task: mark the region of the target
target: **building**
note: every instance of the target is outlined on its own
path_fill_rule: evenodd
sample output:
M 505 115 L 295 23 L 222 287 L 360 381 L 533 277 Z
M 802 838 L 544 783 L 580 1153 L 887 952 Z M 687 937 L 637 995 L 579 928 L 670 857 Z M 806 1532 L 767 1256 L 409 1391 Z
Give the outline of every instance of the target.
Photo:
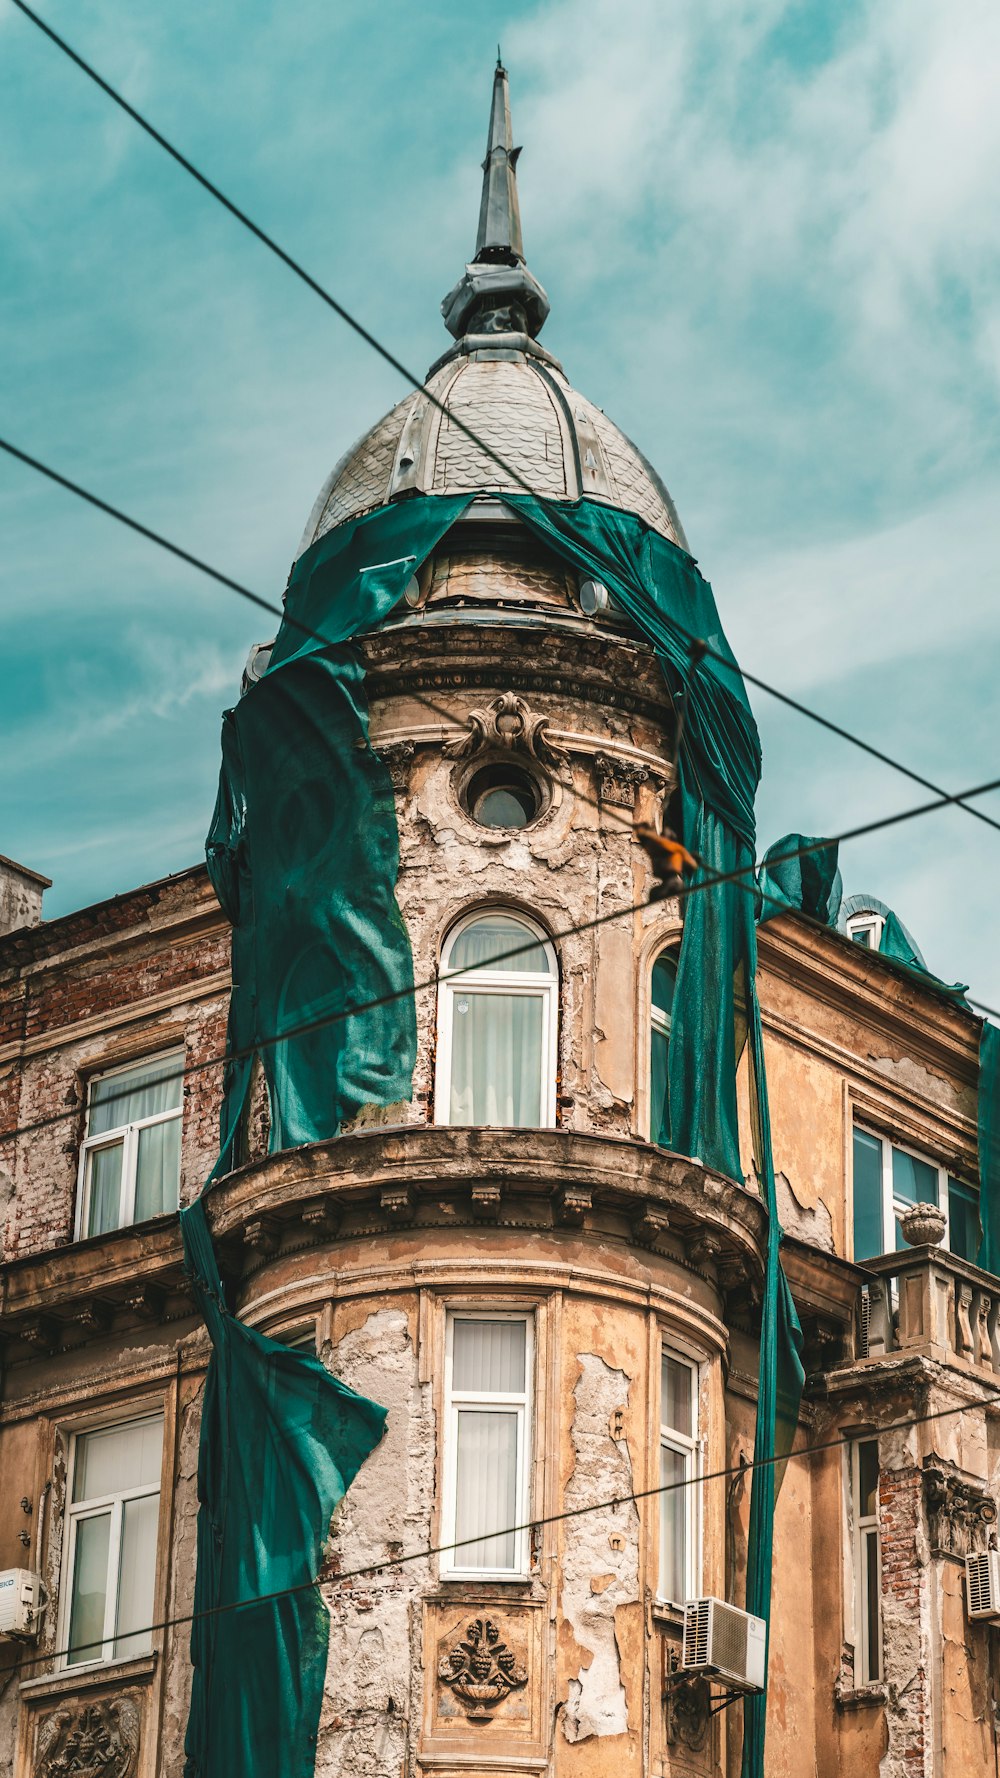
M 674 719 L 653 653 L 604 594 L 543 549 L 495 495 L 513 484 L 463 425 L 539 492 L 621 506 L 683 546 L 679 517 L 656 472 L 536 340 L 549 304 L 523 261 L 505 73 L 497 69 L 476 257 L 443 307 L 454 344 L 429 374 L 441 411 L 410 394 L 340 461 L 318 498 L 301 543 L 411 490 L 475 494 L 389 619 L 364 639 L 373 741 L 394 779 L 402 850 L 398 894 L 413 946 L 417 998 L 418 1058 L 411 1101 L 322 1143 L 268 1155 L 267 1104 L 258 1082 L 237 1167 L 212 1189 L 211 1226 L 238 1313 L 279 1340 L 311 1343 L 342 1379 L 389 1408 L 388 1431 L 337 1511 L 323 1587 L 333 1626 L 316 1770 L 326 1778 L 736 1773 L 742 1706 L 677 1672 L 683 1601 L 744 1596 L 749 1490 L 738 1469 L 752 1451 L 766 1220 L 746 1134 L 744 1177 L 726 1178 L 657 1145 L 681 907 L 649 896 L 652 870 L 633 826 L 660 820 L 674 790 Z M 184 1277 L 175 1206 L 199 1193 L 215 1161 L 229 982 L 229 930 L 202 866 L 51 922 L 40 921 L 42 878 L 0 860 L 0 1090 L 3 1235 L 0 1568 L 40 1572 L 49 1600 L 37 1639 L 0 1641 L 1 1778 L 171 1778 L 180 1772 L 189 1687 L 199 1413 L 209 1346 Z M 878 954 L 878 905 L 864 902 L 843 934 L 786 913 L 760 929 L 760 983 L 786 1266 L 806 1338 L 807 1390 L 776 1513 L 767 1768 L 777 1778 L 940 1778 L 991 1771 L 997 1762 L 997 1643 L 965 1610 L 961 1558 L 987 1544 L 996 1515 L 1000 1284 L 976 1268 L 978 1020 L 933 984 Z M 509 970 L 491 962 L 514 939 L 525 947 Z

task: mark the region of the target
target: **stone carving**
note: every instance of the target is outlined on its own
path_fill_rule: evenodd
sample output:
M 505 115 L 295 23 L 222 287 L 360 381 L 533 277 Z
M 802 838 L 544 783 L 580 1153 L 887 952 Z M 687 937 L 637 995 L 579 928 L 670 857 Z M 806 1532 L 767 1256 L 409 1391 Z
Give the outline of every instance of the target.
M 966 1480 L 951 1466 L 939 1460 L 924 1468 L 924 1488 L 931 1548 L 936 1552 L 961 1557 L 986 1548 L 990 1531 L 997 1519 L 997 1509 L 994 1500 L 982 1485 Z
M 39 1727 L 33 1778 L 133 1778 L 137 1770 L 140 1738 L 139 1708 L 131 1697 L 103 1698 L 84 1704 L 67 1705 L 44 1717 Z
M 634 807 L 637 789 L 650 775 L 645 765 L 611 754 L 599 753 L 594 756 L 599 782 L 599 795 L 602 802 L 624 807 Z
M 956 1310 L 956 1352 L 959 1356 L 971 1359 L 973 1355 L 973 1339 L 970 1314 L 973 1294 L 970 1285 L 960 1284 L 958 1292 Z
M 511 1692 L 527 1684 L 527 1672 L 514 1653 L 500 1638 L 500 1629 L 493 1619 L 482 1617 L 470 1621 L 461 1640 L 440 1658 L 438 1669 L 438 1680 L 451 1688 L 462 1704 L 468 1717 L 473 1720 L 489 1720 L 497 1707 Z
M 684 1747 L 693 1752 L 701 1751 L 707 1741 L 710 1724 L 710 1686 L 704 1678 L 692 1678 L 687 1680 L 672 1683 L 666 1693 L 666 1737 L 669 1745 Z
M 471 709 L 467 719 L 467 732 L 445 743 L 443 752 L 451 758 L 467 758 L 488 748 L 501 747 L 505 749 L 524 752 L 539 760 L 562 764 L 569 757 L 564 747 L 556 745 L 548 736 L 549 718 L 531 711 L 526 701 L 514 692 L 506 691 L 493 701 L 487 709 Z
M 392 787 L 395 791 L 403 791 L 407 788 L 410 765 L 414 756 L 416 743 L 413 739 L 405 738 L 385 743 L 377 748 L 377 752 L 388 770 Z
M 928 1203 L 916 1203 L 900 1218 L 900 1226 L 906 1242 L 912 1246 L 939 1245 L 944 1237 L 946 1222 L 944 1214 L 936 1205 Z

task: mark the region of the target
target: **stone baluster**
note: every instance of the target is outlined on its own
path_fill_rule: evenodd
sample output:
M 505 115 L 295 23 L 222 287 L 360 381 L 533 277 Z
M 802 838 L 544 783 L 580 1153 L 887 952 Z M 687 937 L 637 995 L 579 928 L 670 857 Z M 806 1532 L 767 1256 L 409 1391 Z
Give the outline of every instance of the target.
M 893 1315 L 891 1299 L 891 1282 L 888 1278 L 880 1277 L 872 1280 L 868 1287 L 869 1295 L 868 1356 L 885 1355 L 894 1349 L 895 1343 L 893 1335 Z
M 955 1349 L 957 1355 L 971 1361 L 974 1353 L 974 1342 L 971 1321 L 972 1287 L 968 1284 L 959 1281 L 957 1291 Z
M 973 1296 L 973 1312 L 974 1357 L 976 1363 L 992 1369 L 992 1349 L 989 1330 L 989 1318 L 992 1305 L 990 1296 L 976 1289 Z

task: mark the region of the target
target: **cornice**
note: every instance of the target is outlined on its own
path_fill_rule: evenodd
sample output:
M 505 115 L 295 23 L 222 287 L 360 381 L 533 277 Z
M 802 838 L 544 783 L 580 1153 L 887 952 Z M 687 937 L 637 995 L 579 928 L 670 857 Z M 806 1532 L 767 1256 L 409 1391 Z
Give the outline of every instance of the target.
M 64 1026 L 47 1029 L 25 1040 L 15 1040 L 0 1047 L 0 1063 L 23 1060 L 83 1041 L 94 1035 L 147 1020 L 180 1006 L 228 995 L 231 983 L 229 970 L 187 982 L 161 993 L 147 996 L 143 1000 L 110 1007 L 100 1013 Z

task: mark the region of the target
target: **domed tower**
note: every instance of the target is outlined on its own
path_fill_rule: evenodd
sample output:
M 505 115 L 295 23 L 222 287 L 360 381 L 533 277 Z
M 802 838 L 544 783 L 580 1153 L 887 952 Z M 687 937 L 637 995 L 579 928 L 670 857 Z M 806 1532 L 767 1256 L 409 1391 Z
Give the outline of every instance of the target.
M 333 1633 L 316 1771 L 332 1774 L 599 1774 L 721 1770 L 723 1736 L 702 1684 L 688 1689 L 681 1717 L 662 1697 L 679 1648 L 682 1602 L 699 1594 L 727 1597 L 725 1488 L 692 1485 L 726 1463 L 731 1440 L 753 1427 L 753 1403 L 725 1395 L 733 1337 L 750 1376 L 757 1365 L 750 1336 L 728 1332 L 725 1296 L 753 1295 L 762 1279 L 766 1216 L 757 1192 L 659 1146 L 681 911 L 676 899 L 649 899 L 654 877 L 635 825 L 659 826 L 674 789 L 674 715 L 655 653 L 599 581 L 548 547 L 502 496 L 591 501 L 639 516 L 654 534 L 687 549 L 674 504 L 654 469 L 538 341 L 550 304 L 523 257 L 506 71 L 496 66 L 476 254 L 441 307 L 453 342 L 427 377 L 339 461 L 314 504 L 299 554 L 364 514 L 430 495 L 467 497 L 394 608 L 362 638 L 373 746 L 390 770 L 399 831 L 398 901 L 412 945 L 418 1043 L 410 1102 L 362 1112 L 333 1140 L 249 1161 L 214 1188 L 213 1230 L 251 1242 L 239 1306 L 242 1317 L 280 1338 L 310 1337 L 339 1377 L 390 1410 L 385 1438 L 363 1467 L 335 1518 L 328 1599 Z M 634 1504 L 605 1505 L 666 1483 L 682 1485 Z

